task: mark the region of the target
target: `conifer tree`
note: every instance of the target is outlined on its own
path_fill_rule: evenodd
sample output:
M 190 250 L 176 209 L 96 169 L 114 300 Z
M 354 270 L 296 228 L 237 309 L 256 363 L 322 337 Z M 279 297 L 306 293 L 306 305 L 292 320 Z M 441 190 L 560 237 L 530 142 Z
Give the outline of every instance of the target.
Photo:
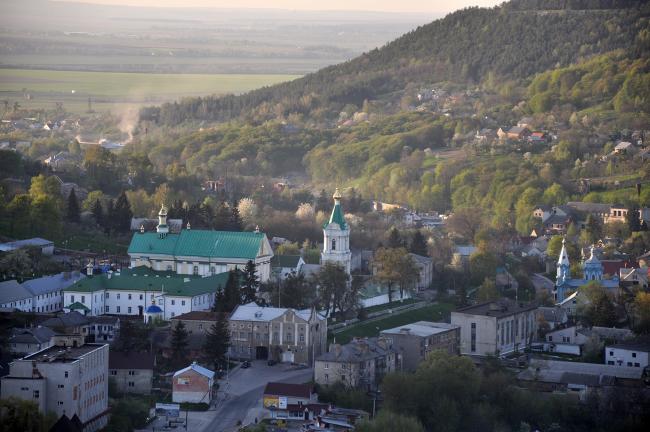
M 226 356 L 230 343 L 230 335 L 228 325 L 228 321 L 225 313 L 221 312 L 217 314 L 217 321 L 214 323 L 206 334 L 206 338 L 203 347 L 203 352 L 206 362 L 211 363 L 216 371 L 222 368 L 226 361 Z
M 410 248 L 410 252 L 419 255 L 424 256 L 428 256 L 428 251 L 425 237 L 424 237 L 419 229 L 414 234 L 411 243 Z
M 223 311 L 227 312 L 229 313 L 233 311 L 235 307 L 241 303 L 240 276 L 239 270 L 230 270 L 229 273 L 225 288 L 224 289 L 224 296 L 223 301 L 224 307 Z
M 130 228 L 131 219 L 133 215 L 131 208 L 126 195 L 123 190 L 115 203 L 114 212 L 114 227 L 117 231 L 122 232 L 127 232 Z
M 93 204 L 91 211 L 95 219 L 95 221 L 98 225 L 102 226 L 104 220 L 103 207 L 100 200 L 98 198 Z
M 67 213 L 66 216 L 69 222 L 80 222 L 81 218 L 80 217 L 80 209 L 79 205 L 74 188 L 72 188 L 68 197 Z
M 188 333 L 182 321 L 178 321 L 176 325 L 172 330 L 171 337 L 171 341 L 172 359 L 171 357 L 172 366 L 176 368 L 182 367 L 187 361 L 186 355 L 186 351 L 188 344 Z
M 237 206 L 233 204 L 230 208 L 230 212 L 229 229 L 231 231 L 242 231 L 242 227 L 243 225 L 241 217 Z
M 260 283 L 259 279 L 257 275 L 256 264 L 251 260 L 249 260 L 246 265 L 244 271 L 242 289 L 241 287 L 242 304 L 246 304 L 251 302 L 255 302 L 257 298 L 257 293 L 259 289 Z
M 404 246 L 399 230 L 395 227 L 392 227 L 389 232 L 388 243 L 388 247 L 391 248 L 399 248 Z

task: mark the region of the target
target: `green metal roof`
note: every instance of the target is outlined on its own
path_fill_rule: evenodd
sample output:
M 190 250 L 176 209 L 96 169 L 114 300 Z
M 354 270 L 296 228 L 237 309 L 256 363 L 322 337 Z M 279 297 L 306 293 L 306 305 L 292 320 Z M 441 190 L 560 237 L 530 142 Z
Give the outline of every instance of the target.
M 334 223 L 338 224 L 341 229 L 343 230 L 347 229 L 347 224 L 343 215 L 343 212 L 341 208 L 340 203 L 335 203 L 333 210 L 329 219 L 322 227 L 326 229 L 329 224 Z
M 297 267 L 301 257 L 300 255 L 274 255 L 271 261 L 271 267 L 293 268 Z
M 186 275 L 181 275 L 171 272 L 155 272 L 143 266 L 130 269 L 125 269 L 120 273 L 113 273 L 110 279 L 107 274 L 98 275 L 80 280 L 65 290 L 67 292 L 92 292 L 106 290 L 149 291 L 164 291 L 165 295 L 191 297 L 202 294 L 216 292 L 219 287 L 224 287 L 228 278 L 228 272 L 221 273 L 213 276 L 205 277 Z
M 162 237 L 157 233 L 134 233 L 127 253 L 146 254 L 155 254 L 181 256 L 193 256 L 215 258 L 237 258 L 255 260 L 262 245 L 265 234 L 257 232 L 240 232 L 197 230 L 183 230 L 178 234 L 168 234 Z
M 75 302 L 73 303 L 67 307 L 67 309 L 72 310 L 79 310 L 90 311 L 90 309 L 83 304 L 79 302 Z

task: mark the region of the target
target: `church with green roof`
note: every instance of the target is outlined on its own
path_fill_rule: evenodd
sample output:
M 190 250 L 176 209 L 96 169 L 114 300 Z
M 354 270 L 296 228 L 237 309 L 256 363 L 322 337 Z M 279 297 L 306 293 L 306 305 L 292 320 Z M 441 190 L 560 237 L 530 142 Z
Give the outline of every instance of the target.
M 324 223 L 323 228 L 324 239 L 323 250 L 321 254 L 321 265 L 329 262 L 341 265 L 349 275 L 351 270 L 351 254 L 349 241 L 350 237 L 350 228 L 345 220 L 343 211 L 341 207 L 341 194 L 337 188 L 333 196 L 334 202 L 334 206 L 329 219 Z
M 170 233 L 167 224 L 167 210 L 163 205 L 159 213 L 159 221 L 156 232 L 145 232 L 143 228 L 134 234 L 128 249 L 131 268 L 144 266 L 156 271 L 173 272 L 180 275 L 209 276 L 225 272 L 235 268 L 243 269 L 249 260 L 255 262 L 260 280 L 265 283 L 271 275 L 271 261 L 273 254 L 271 246 L 265 234 L 258 231 L 252 232 L 238 232 L 203 230 L 194 230 L 188 225 L 178 233 Z

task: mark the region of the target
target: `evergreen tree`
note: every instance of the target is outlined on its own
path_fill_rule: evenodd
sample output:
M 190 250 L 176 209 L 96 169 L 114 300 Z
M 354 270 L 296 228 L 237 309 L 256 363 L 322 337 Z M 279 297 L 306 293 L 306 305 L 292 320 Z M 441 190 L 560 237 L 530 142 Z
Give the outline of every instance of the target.
M 114 202 L 111 198 L 107 203 L 107 207 L 105 216 L 106 216 L 103 220 L 103 225 L 105 233 L 110 235 L 110 234 L 114 228 L 115 212 L 114 206 Z
M 626 216 L 627 222 L 630 232 L 636 232 L 641 231 L 641 227 L 640 214 L 638 209 L 636 207 L 629 209 Z
M 225 202 L 221 202 L 217 208 L 214 215 L 213 226 L 215 230 L 226 231 L 230 231 L 231 215 L 232 215 L 230 210 Z
M 176 325 L 172 330 L 171 337 L 171 344 L 172 356 L 171 360 L 173 368 L 180 368 L 187 362 L 186 351 L 188 344 L 188 333 L 182 321 L 178 321 Z
M 235 307 L 241 303 L 241 299 L 240 278 L 239 270 L 230 270 L 229 273 L 225 288 L 224 289 L 224 296 L 223 301 L 224 307 L 224 311 L 229 313 L 233 311 Z
M 214 312 L 225 312 L 225 296 L 223 287 L 219 286 L 215 295 L 215 298 L 214 303 L 211 309 Z
M 67 213 L 66 216 L 68 221 L 77 223 L 81 221 L 80 214 L 80 207 L 76 195 L 75 190 L 76 189 L 72 188 L 68 197 Z
M 130 227 L 131 219 L 133 215 L 126 195 L 124 191 L 122 191 L 115 204 L 114 211 L 114 228 L 119 232 L 125 232 L 129 231 Z
M 230 336 L 228 324 L 228 320 L 225 313 L 221 312 L 217 314 L 217 321 L 214 323 L 206 334 L 206 338 L 203 347 L 203 351 L 205 358 L 205 360 L 213 365 L 215 370 L 218 370 L 222 368 L 226 361 L 226 356 L 230 343 Z
M 428 256 L 428 250 L 426 240 L 419 229 L 414 233 L 409 250 L 412 253 L 423 256 Z
M 404 246 L 404 244 L 399 231 L 396 227 L 392 227 L 389 232 L 388 243 L 388 247 L 391 248 L 399 248 Z
M 100 200 L 98 198 L 93 204 L 91 211 L 95 219 L 95 221 L 98 225 L 102 226 L 104 221 L 103 207 Z
M 251 260 L 249 260 L 246 265 L 244 271 L 244 277 L 243 284 L 241 289 L 242 303 L 244 304 L 257 301 L 256 300 L 257 293 L 259 289 L 260 283 L 259 279 L 257 275 L 256 264 Z
M 328 195 L 324 189 L 322 189 L 316 201 L 316 206 L 315 211 L 322 211 L 327 212 L 331 204 L 330 203 L 330 199 Z
M 230 205 L 230 211 L 229 230 L 232 231 L 242 231 L 242 220 L 238 209 L 236 205 L 232 205 L 231 207 Z

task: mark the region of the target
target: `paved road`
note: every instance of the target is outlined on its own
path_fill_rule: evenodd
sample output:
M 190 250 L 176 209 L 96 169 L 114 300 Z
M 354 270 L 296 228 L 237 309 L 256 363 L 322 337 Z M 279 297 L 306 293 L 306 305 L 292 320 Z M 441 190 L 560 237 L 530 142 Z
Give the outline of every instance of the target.
M 278 365 L 270 367 L 263 362 L 253 362 L 253 366 L 248 369 L 239 369 L 231 374 L 229 385 L 222 381 L 220 391 L 219 399 L 216 411 L 213 411 L 213 420 L 203 428 L 203 432 L 224 432 L 233 430 L 239 420 L 244 424 L 253 422 L 256 417 L 260 420 L 265 413 L 262 407 L 262 399 L 264 387 L 268 381 L 278 381 L 296 383 L 305 383 L 313 378 L 313 369 L 292 370 L 282 365 Z

